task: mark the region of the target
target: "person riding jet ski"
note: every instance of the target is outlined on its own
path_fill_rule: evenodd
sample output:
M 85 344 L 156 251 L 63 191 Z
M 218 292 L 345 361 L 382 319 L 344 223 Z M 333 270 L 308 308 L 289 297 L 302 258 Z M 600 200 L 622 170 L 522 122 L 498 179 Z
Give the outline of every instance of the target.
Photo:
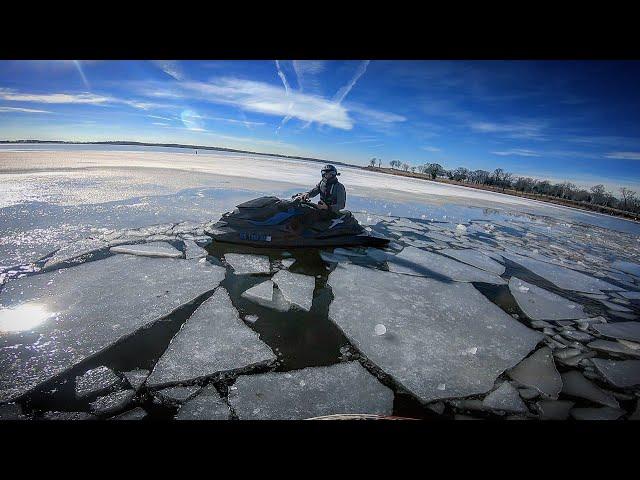
M 308 192 L 299 194 L 303 201 L 307 201 L 312 198 L 320 194 L 320 200 L 318 204 L 319 211 L 328 211 L 329 214 L 336 214 L 341 210 L 345 208 L 346 200 L 346 190 L 343 184 L 338 181 L 337 176 L 340 175 L 333 165 L 328 164 L 321 170 L 322 180 L 312 189 Z

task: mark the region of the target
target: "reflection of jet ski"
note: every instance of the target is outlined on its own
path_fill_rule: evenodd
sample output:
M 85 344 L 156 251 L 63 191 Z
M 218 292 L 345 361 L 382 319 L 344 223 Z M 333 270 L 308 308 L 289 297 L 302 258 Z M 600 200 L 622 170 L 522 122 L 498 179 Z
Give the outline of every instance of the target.
M 321 218 L 316 205 L 297 198 L 293 200 L 284 200 L 271 196 L 267 196 L 254 199 L 239 205 L 231 212 L 225 213 L 211 230 L 213 238 L 217 241 L 264 247 L 312 247 L 335 246 L 384 246 L 390 241 L 386 238 L 372 235 L 361 226 L 349 211 L 344 210 Z

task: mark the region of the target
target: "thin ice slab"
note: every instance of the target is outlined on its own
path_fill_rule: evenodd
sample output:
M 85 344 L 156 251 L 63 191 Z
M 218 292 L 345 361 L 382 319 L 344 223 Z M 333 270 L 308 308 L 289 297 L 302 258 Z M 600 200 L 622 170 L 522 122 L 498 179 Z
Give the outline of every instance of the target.
M 574 405 L 574 402 L 563 400 L 542 400 L 535 403 L 539 413 L 539 418 L 542 420 L 565 420 L 569 417 L 570 411 Z
M 547 347 L 543 347 L 521 362 L 514 368 L 508 372 L 509 377 L 521 384 L 534 389 L 549 398 L 556 399 L 562 388 L 562 381 L 560 375 L 556 369 L 551 350 Z
M 175 420 L 230 420 L 230 411 L 228 406 L 224 400 L 218 393 L 213 385 L 209 385 L 202 389 L 201 392 L 182 406 L 175 417 Z
M 220 286 L 212 296 L 203 303 L 185 323 L 155 366 L 146 383 L 150 388 L 193 380 L 232 370 L 238 370 L 261 364 L 266 364 L 276 359 L 270 348 L 259 339 L 257 334 L 250 329 L 240 318 L 226 290 Z
M 440 250 L 440 253 L 444 254 L 457 260 L 494 274 L 501 275 L 505 272 L 505 267 L 486 254 L 478 250 L 472 249 L 454 249 L 449 248 Z
M 125 377 L 131 386 L 134 390 L 138 391 L 148 377 L 150 372 L 148 370 L 140 369 L 135 370 L 124 373 Z
M 481 282 L 495 284 L 505 284 L 506 282 L 498 276 L 452 259 L 448 257 L 409 246 L 404 249 L 398 255 L 387 257 L 387 262 L 389 267 L 389 271 L 406 275 L 427 276 L 439 275 L 460 282 Z
M 522 400 L 517 390 L 508 382 L 503 382 L 500 387 L 486 396 L 482 402 L 483 407 L 488 409 L 514 413 L 528 413 L 528 409 Z
M 272 281 L 277 285 L 283 296 L 286 301 L 306 311 L 310 311 L 313 301 L 313 294 L 315 287 L 315 278 L 311 276 L 293 273 L 286 270 L 280 270 L 272 277 Z
M 598 408 L 573 408 L 570 413 L 573 418 L 577 420 L 600 421 L 612 421 L 617 419 L 624 415 L 625 412 L 621 409 L 608 407 L 602 407 Z
M 274 285 L 271 280 L 267 280 L 256 285 L 248 289 L 241 294 L 241 296 L 257 303 L 262 304 L 270 304 L 273 300 L 273 289 Z
M 49 258 L 44 265 L 43 269 L 50 269 L 77 258 L 104 248 L 108 248 L 109 244 L 99 239 L 85 239 L 69 244 L 62 247 Z
M 137 407 L 133 409 L 123 413 L 113 418 L 113 420 L 138 421 L 143 419 L 147 417 L 147 413 L 142 407 Z
M 608 337 L 636 342 L 640 342 L 640 322 L 631 321 L 629 322 L 622 322 L 594 325 L 593 328 L 600 334 Z
M 4 332 L 0 339 L 0 401 L 6 401 L 17 397 L 98 353 L 141 328 L 154 322 L 216 287 L 224 277 L 225 269 L 206 263 L 176 259 L 147 258 L 129 255 L 115 255 L 109 258 L 13 281 L 6 285 L 0 295 L 0 330 Z
M 125 408 L 131 401 L 135 395 L 135 391 L 131 389 L 123 390 L 99 397 L 93 402 L 90 403 L 90 407 L 93 413 L 100 416 L 113 414 Z
M 269 258 L 265 256 L 246 254 L 227 253 L 224 256 L 225 261 L 233 268 L 235 274 L 239 275 L 242 274 L 259 274 L 270 273 L 270 265 Z
M 382 384 L 357 362 L 347 362 L 325 367 L 313 367 L 287 372 L 273 372 L 257 375 L 240 376 L 234 386 L 238 388 L 229 396 L 230 403 L 240 420 L 281 420 L 304 419 L 334 414 L 362 413 L 384 415 L 392 415 L 394 394 L 391 390 Z
M 543 336 L 519 323 L 487 299 L 471 285 L 464 283 L 446 283 L 427 278 L 395 274 L 353 265 L 344 265 L 336 268 L 327 279 L 334 295 L 328 315 L 347 336 L 351 342 L 382 370 L 424 402 L 484 393 L 492 389 L 496 378 L 507 369 L 515 365 L 533 349 Z
M 626 261 L 622 261 L 618 260 L 618 261 L 613 262 L 612 267 L 619 270 L 637 276 L 635 277 L 640 277 L 640 264 L 630 262 Z
M 198 245 L 195 241 L 191 240 L 183 240 L 185 248 L 185 259 L 194 259 L 205 258 L 208 254 L 207 250 Z
M 634 357 L 640 357 L 640 349 L 634 349 L 627 346 L 622 343 L 609 341 L 607 340 L 597 339 L 587 345 L 587 347 L 591 349 L 608 353 L 622 354 Z
M 524 267 L 562 289 L 591 293 L 598 293 L 609 290 L 624 290 L 616 286 L 577 271 L 535 259 L 512 253 L 503 252 L 503 256 L 508 259 Z
M 179 258 L 183 256 L 182 252 L 181 252 L 167 242 L 151 242 L 149 243 L 127 245 L 123 245 L 111 247 L 110 250 L 113 253 L 117 253 L 151 257 L 158 257 Z
M 105 366 L 101 366 L 85 372 L 82 376 L 76 377 L 76 386 L 75 390 L 76 398 L 82 398 L 107 390 L 113 389 L 121 383 L 121 378 L 112 371 L 112 370 Z
M 597 369 L 606 379 L 610 383 L 620 388 L 632 387 L 640 384 L 640 360 L 609 360 L 594 358 L 592 361 Z
M 579 371 L 572 370 L 562 374 L 563 387 L 562 392 L 568 395 L 589 400 L 613 408 L 619 408 L 618 402 L 611 394 L 604 391 L 592 382 L 585 378 Z
M 516 277 L 511 277 L 509 284 L 509 289 L 519 306 L 527 316 L 533 320 L 550 320 L 577 319 L 584 318 L 586 315 L 581 305 L 570 301 L 560 296 L 529 283 L 523 281 Z
M 154 393 L 164 401 L 170 403 L 182 403 L 186 401 L 194 395 L 200 390 L 200 386 L 196 385 L 191 386 L 180 386 L 165 388 Z

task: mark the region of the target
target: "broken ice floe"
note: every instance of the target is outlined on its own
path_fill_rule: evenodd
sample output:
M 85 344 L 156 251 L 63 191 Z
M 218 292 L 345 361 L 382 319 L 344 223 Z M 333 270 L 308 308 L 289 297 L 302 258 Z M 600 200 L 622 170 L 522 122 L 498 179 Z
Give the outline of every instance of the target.
M 624 261 L 618 260 L 613 262 L 612 267 L 622 271 L 633 275 L 640 278 L 640 264 Z
M 606 379 L 610 383 L 620 388 L 631 387 L 640 384 L 640 360 L 609 360 L 594 358 L 592 361 L 596 368 Z
M 297 261 L 294 259 L 284 259 L 280 261 L 282 262 L 283 268 L 288 269 Z
M 147 413 L 142 407 L 137 407 L 133 409 L 116 416 L 113 420 L 135 421 L 144 419 L 147 415 Z
M 459 262 L 448 257 L 409 246 L 397 255 L 386 257 L 390 272 L 398 273 L 408 275 L 424 276 L 437 275 L 443 276 L 452 280 L 460 282 L 482 282 L 496 284 L 505 284 L 506 282 L 498 276 L 484 271 L 472 266 Z
M 243 292 L 241 296 L 258 303 L 271 303 L 273 300 L 273 295 L 274 285 L 271 280 L 267 280 L 250 288 Z
M 597 408 L 573 408 L 570 413 L 575 420 L 603 421 L 610 420 L 608 421 L 616 420 L 624 415 L 624 411 L 618 408 L 604 407 Z
M 581 305 L 570 301 L 560 296 L 529 283 L 523 281 L 516 277 L 511 277 L 509 284 L 509 288 L 519 306 L 527 316 L 533 320 L 543 320 L 576 319 L 585 317 L 586 315 Z
M 297 419 L 304 419 L 333 414 L 365 413 L 369 414 L 392 415 L 394 394 L 390 389 L 383 385 L 357 362 L 345 362 L 325 367 L 313 367 L 287 372 L 272 372 L 256 375 L 241 375 L 234 384 L 237 388 L 229 397 L 229 402 L 240 419 L 268 419 L 272 420 Z
M 0 421 L 11 420 L 21 420 L 25 418 L 23 414 L 22 408 L 19 404 L 11 403 L 9 404 L 0 404 Z
M 494 274 L 501 275 L 505 272 L 505 267 L 483 252 L 473 249 L 454 249 L 448 248 L 442 250 L 439 252 L 457 260 Z
M 105 366 L 101 366 L 85 372 L 82 376 L 76 377 L 76 386 L 75 390 L 76 398 L 82 398 L 108 390 L 112 389 L 121 384 L 121 378 L 112 371 L 112 370 Z
M 601 280 L 573 270 L 553 264 L 511 253 L 504 252 L 502 256 L 530 270 L 537 275 L 547 280 L 562 289 L 591 293 L 599 293 L 604 290 L 624 290 L 616 286 Z
M 627 340 L 636 342 L 640 342 L 640 322 L 630 321 L 632 322 L 626 322 L 610 323 L 598 325 L 594 325 L 593 328 L 602 335 L 613 338 Z
M 81 412 L 51 411 L 49 412 L 45 412 L 42 418 L 43 420 L 60 421 L 68 421 L 91 420 L 97 420 L 99 417 L 86 412 Z
M 191 240 L 184 240 L 185 250 L 185 259 L 205 258 L 209 254 L 206 250 L 198 245 L 195 241 Z
M 97 415 L 110 415 L 116 413 L 120 410 L 124 409 L 130 402 L 133 398 L 135 394 L 135 390 L 130 389 L 126 390 L 122 390 L 106 395 L 99 397 L 94 401 L 89 404 L 93 413 Z
M 574 402 L 563 400 L 543 400 L 536 402 L 536 407 L 539 413 L 539 418 L 542 420 L 565 420 L 569 417 L 570 411 L 574 405 Z
M 608 353 L 620 354 L 637 357 L 640 357 L 640 350 L 631 348 L 618 341 L 614 342 L 606 340 L 597 339 L 587 345 L 587 347 L 591 349 Z
M 224 257 L 225 261 L 232 267 L 236 275 L 245 274 L 257 274 L 270 273 L 270 265 L 269 258 L 266 256 L 247 254 L 225 253 Z
M 110 246 L 110 244 L 99 239 L 84 239 L 64 246 L 55 252 L 45 263 L 43 268 L 48 269 L 52 268 L 81 256 Z
M 618 292 L 619 294 L 620 295 L 627 299 L 634 300 L 640 300 L 640 292 L 634 291 L 629 291 L 627 292 Z
M 150 387 L 186 382 L 232 370 L 238 370 L 256 365 L 267 364 L 276 359 L 270 348 L 259 339 L 257 334 L 242 322 L 226 290 L 220 286 L 211 297 L 201 304 L 172 340 L 167 349 L 155 366 L 146 383 Z
M 202 389 L 201 392 L 184 404 L 180 409 L 175 417 L 176 420 L 230 420 L 230 410 L 223 398 L 222 399 L 213 385 L 209 385 Z
M 486 396 L 482 402 L 484 407 L 494 410 L 516 413 L 528 413 L 528 409 L 520 397 L 517 390 L 508 382 L 503 382 L 500 387 Z
M 112 253 L 117 253 L 135 255 L 150 257 L 157 257 L 180 258 L 184 255 L 181 252 L 167 242 L 151 242 L 147 243 L 130 245 L 122 245 L 109 248 Z
M 329 276 L 328 282 L 335 296 L 330 306 L 329 317 L 345 334 L 354 345 L 376 365 L 424 402 L 440 399 L 458 397 L 487 392 L 493 387 L 495 379 L 505 370 L 517 364 L 543 337 L 538 333 L 522 325 L 488 300 L 471 285 L 464 283 L 446 283 L 427 278 L 395 274 L 353 265 L 344 265 L 336 268 Z M 386 335 L 376 336 L 374 330 L 376 324 L 383 324 L 386 328 Z M 474 347 L 477 354 L 468 354 Z
M 589 400 L 613 408 L 619 408 L 619 404 L 611 394 L 604 391 L 583 376 L 579 371 L 571 370 L 561 375 L 563 384 L 562 392 L 568 395 Z
M 180 386 L 165 388 L 154 392 L 156 396 L 160 397 L 164 401 L 168 403 L 182 403 L 186 401 L 193 396 L 200 390 L 200 386 L 196 385 L 191 386 Z
M 138 391 L 148 376 L 150 372 L 148 370 L 140 369 L 139 369 L 123 373 L 125 377 L 131 386 L 135 391 Z
M 0 337 L 0 402 L 18 397 L 40 384 L 94 355 L 141 328 L 154 322 L 216 287 L 224 277 L 225 269 L 206 263 L 175 259 L 146 258 L 128 255 L 116 255 L 105 259 L 17 280 L 6 285 L 0 294 L 0 303 L 12 328 L 24 331 L 8 333 Z
M 547 347 L 542 347 L 517 365 L 516 367 L 508 371 L 509 377 L 521 384 L 528 387 L 534 388 L 544 395 L 549 398 L 556 399 L 562 388 L 562 383 L 560 375 L 556 369 L 551 350 Z
M 310 310 L 312 306 L 314 289 L 315 289 L 315 278 L 312 276 L 293 273 L 286 270 L 279 270 L 272 278 L 273 283 L 277 285 L 283 296 L 286 301 L 306 311 Z

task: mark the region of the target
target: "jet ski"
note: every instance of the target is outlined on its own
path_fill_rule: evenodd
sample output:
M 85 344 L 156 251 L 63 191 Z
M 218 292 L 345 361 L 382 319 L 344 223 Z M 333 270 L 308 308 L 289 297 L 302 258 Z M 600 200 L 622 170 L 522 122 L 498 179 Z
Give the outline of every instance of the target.
M 317 206 L 298 196 L 289 201 L 273 196 L 265 196 L 248 201 L 239 205 L 231 212 L 226 213 L 208 231 L 216 241 L 270 248 L 289 247 L 365 246 L 381 247 L 388 244 L 390 239 L 374 235 L 363 228 L 349 211 L 343 210 L 323 219 L 313 210 L 319 210 Z

